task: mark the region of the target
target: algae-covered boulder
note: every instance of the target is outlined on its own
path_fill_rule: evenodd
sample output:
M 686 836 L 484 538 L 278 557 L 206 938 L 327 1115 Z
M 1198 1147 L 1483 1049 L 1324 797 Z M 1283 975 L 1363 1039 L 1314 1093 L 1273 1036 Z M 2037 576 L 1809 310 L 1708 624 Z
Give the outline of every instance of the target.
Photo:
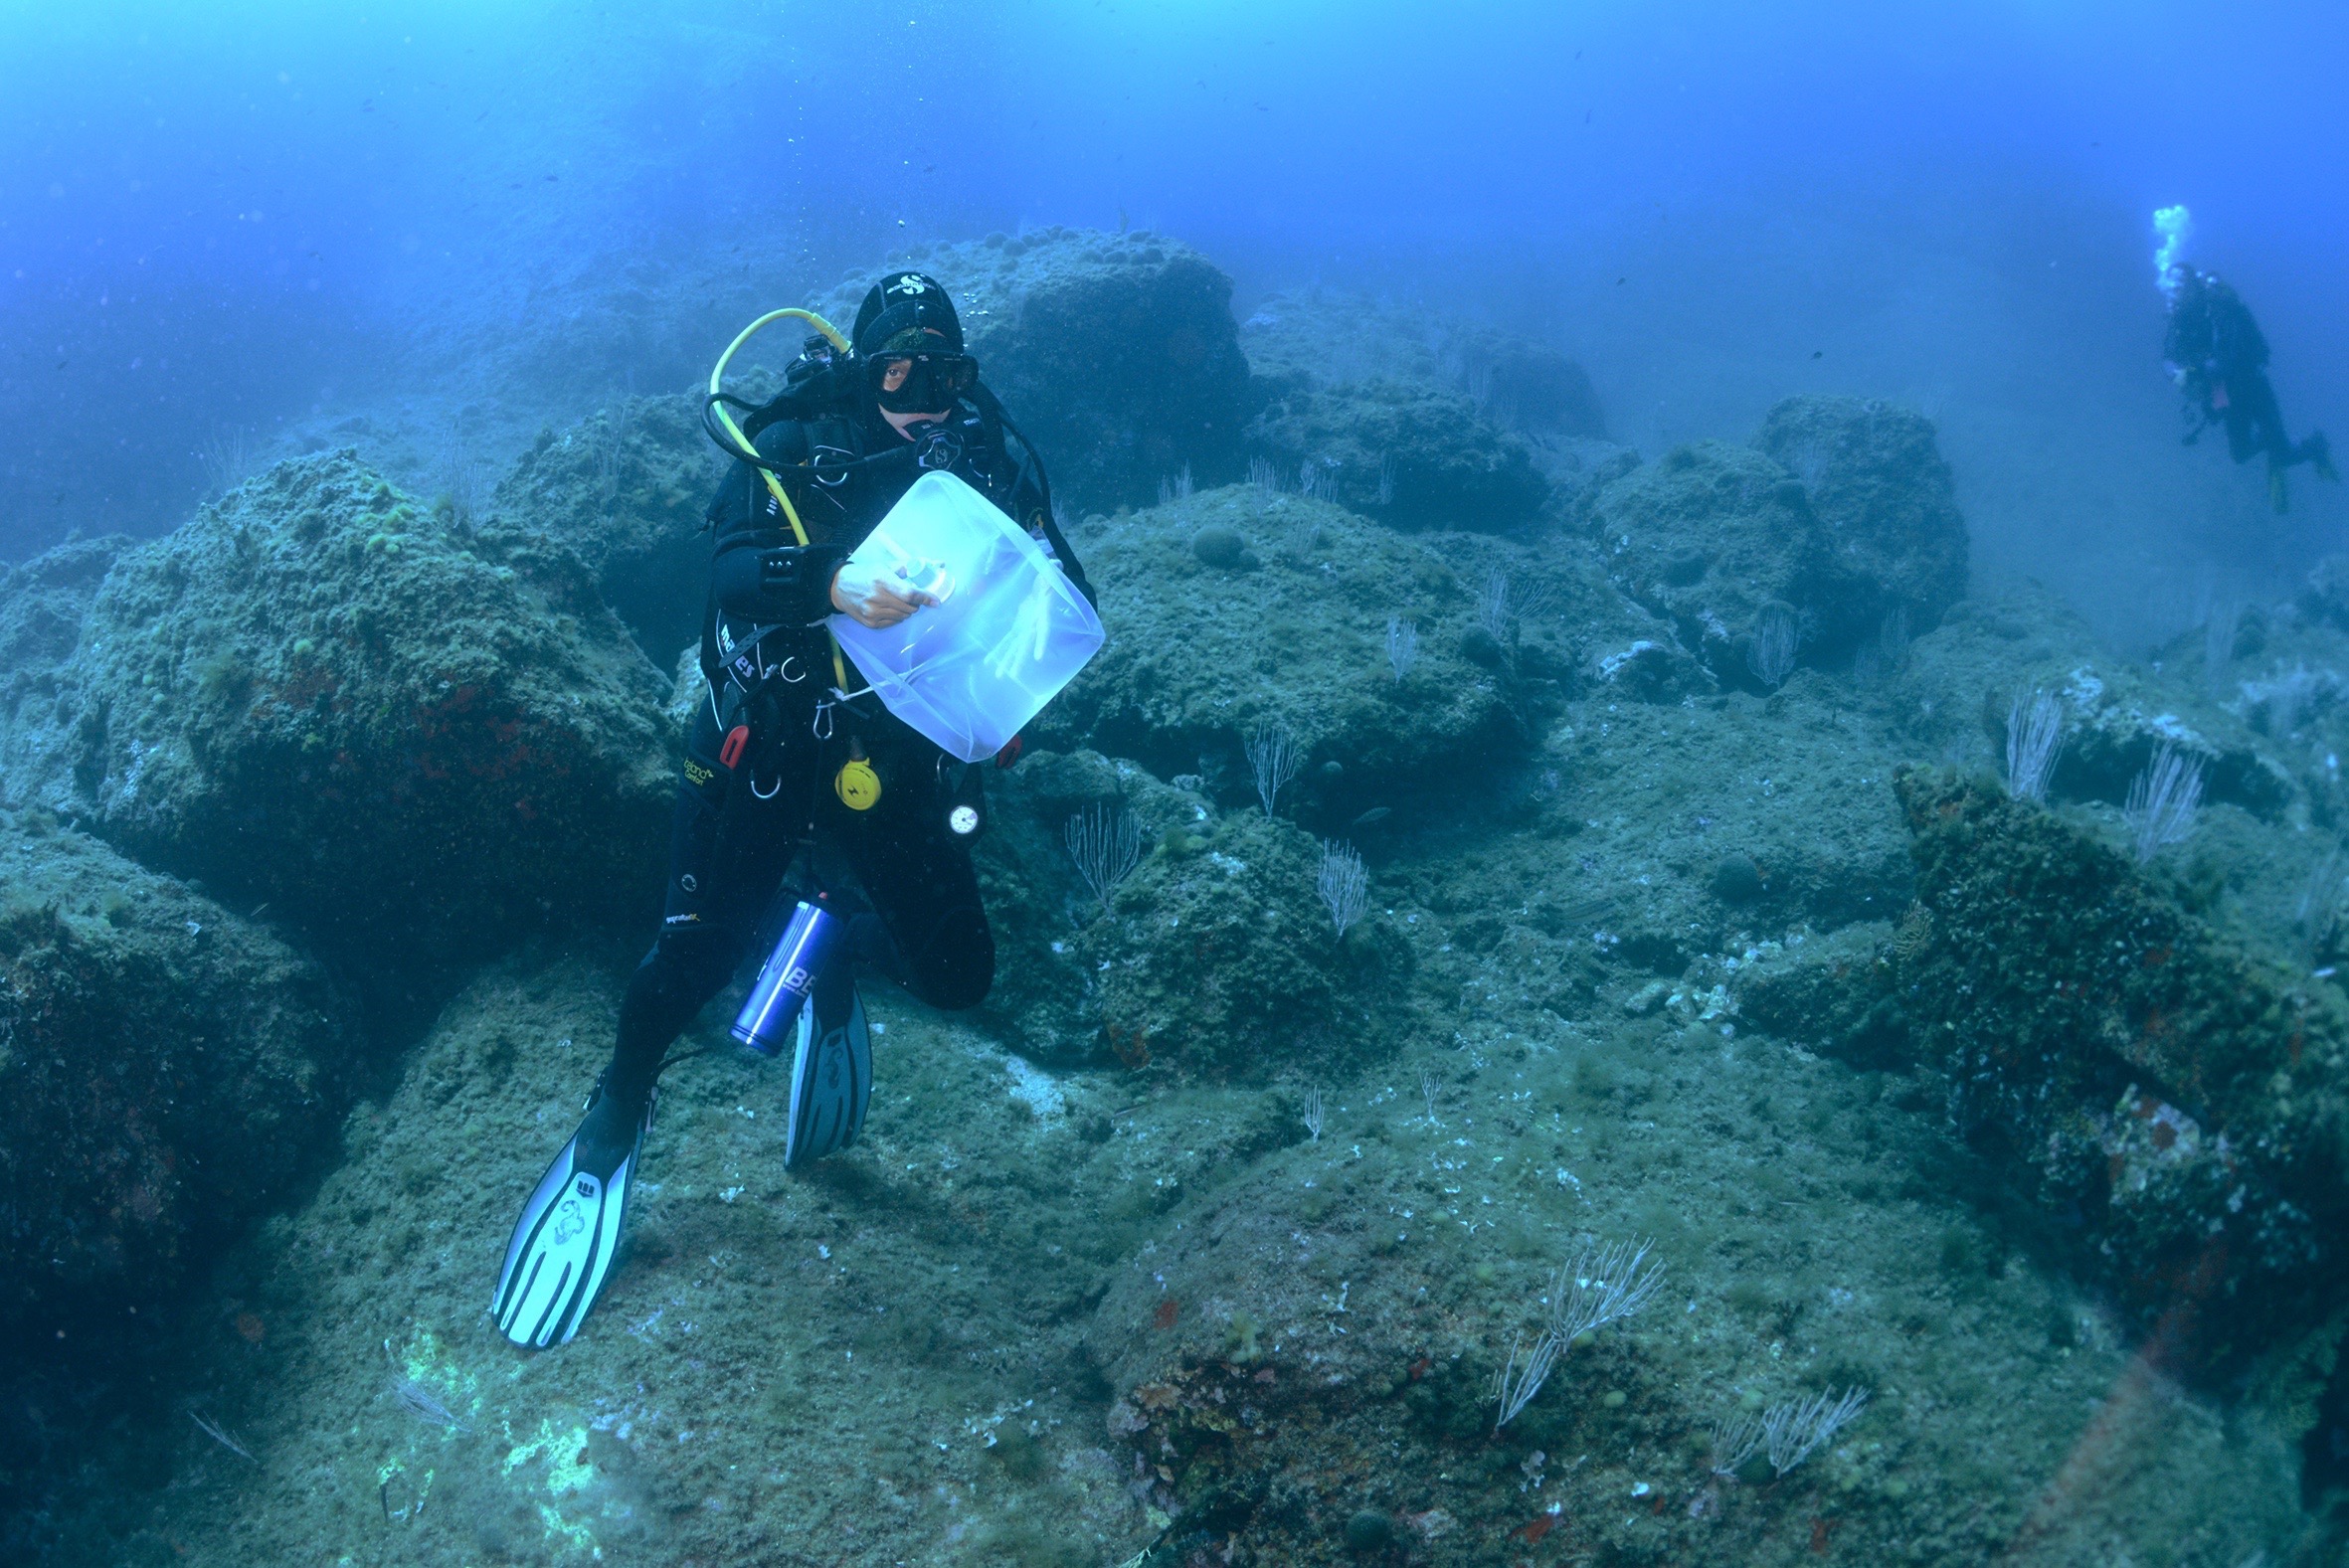
M 1317 286 L 1266 296 L 1240 325 L 1240 342 L 1256 375 L 1276 381 L 1331 386 L 1369 381 L 1402 382 L 1467 395 L 1487 424 L 1543 439 L 1603 439 L 1607 436 L 1603 408 L 1586 370 L 1557 344 L 1517 325 L 1507 332 L 1435 307 Z
M 67 542 L 14 568 L 0 565 L 0 803 L 24 796 L 25 782 L 51 771 L 47 753 L 59 739 L 52 722 L 63 685 L 60 677 L 81 639 L 89 605 L 116 558 L 133 545 L 126 537 L 113 536 L 96 540 Z
M 1801 489 L 1775 462 L 1755 451 L 1713 440 L 1676 446 L 1657 462 L 1632 470 L 1601 489 L 1591 503 L 1589 526 L 1619 588 L 1672 624 L 1683 643 L 1723 683 L 1748 687 L 1774 685 L 1792 664 L 1774 664 L 1766 646 L 1769 618 L 1784 616 L 1794 658 L 1813 663 L 1827 655 L 1850 621 L 1841 579 L 1831 566 L 1824 538 Z
M 2343 1227 L 2349 1220 L 2349 1030 L 2335 993 L 2248 959 L 2155 890 L 2118 854 L 2041 808 L 1949 775 L 1908 771 L 1896 784 L 1915 841 L 1918 904 L 1897 939 L 1908 1013 L 1923 1022 L 1919 1048 L 1944 1061 L 1961 1123 L 2002 1138 L 2034 1173 L 2049 1203 L 2077 1215 L 2125 1301 L 2176 1344 L 2214 1355 L 2247 1350 L 2328 1311 L 2349 1272 Z
M 2043 692 L 2061 703 L 2065 740 L 2049 784 L 2051 798 L 2121 803 L 2157 749 L 2166 744 L 2204 764 L 2204 799 L 2234 803 L 2265 819 L 2278 818 L 2299 792 L 2292 774 L 2273 754 L 2276 745 L 2205 688 L 2164 680 L 2115 658 L 2060 597 L 2034 584 L 2009 585 L 1994 598 L 1962 601 L 1948 610 L 1943 625 L 1912 644 L 1895 707 L 1903 729 L 1931 755 L 1968 766 L 2003 768 L 2007 727 L 2015 706 Z
M 268 932 L 167 878 L 148 873 L 89 836 L 65 830 L 36 806 L 0 830 L 0 1325 L 43 1342 L 93 1310 L 114 1324 L 130 1309 L 176 1306 L 175 1295 L 244 1224 L 284 1199 L 330 1135 L 356 1081 L 355 1041 L 343 1004 L 321 970 Z
M 1772 686 L 1794 662 L 1831 666 L 1864 647 L 1897 656 L 1908 634 L 1932 626 L 1965 590 L 1966 537 L 1930 423 L 1904 409 L 1847 399 L 1790 399 L 1774 409 L 1749 449 L 1707 440 L 1685 445 L 1597 490 L 1587 505 L 1588 525 L 1616 567 L 1624 590 L 1672 620 L 1717 676 L 1739 684 Z
M 78 643 L 89 603 L 116 559 L 134 543 L 122 535 L 67 542 L 16 566 L 0 563 L 0 683 L 8 712 L 70 656 Z
M 983 377 L 1041 450 L 1060 500 L 1074 509 L 1102 509 L 1149 500 L 1161 483 L 1187 466 L 1202 484 L 1236 478 L 1244 465 L 1240 436 L 1253 407 L 1247 369 L 1230 312 L 1231 278 L 1182 243 L 1141 231 L 1118 235 L 1054 228 L 917 251 L 900 261 L 935 275 L 950 290 Z M 845 333 L 877 271 L 853 273 L 827 302 L 823 312 Z
M 1268 296 L 1241 325 L 1241 341 L 1268 407 L 1251 428 L 1250 445 L 1283 485 L 1294 488 L 1309 477 L 1317 492 L 1397 525 L 1509 530 L 1554 508 L 1563 511 L 1638 457 L 1608 443 L 1600 402 L 1583 368 L 1556 344 L 1519 331 L 1505 332 L 1435 309 L 1318 287 Z
M 1115 1269 L 1084 1340 L 1115 1397 L 1104 1426 L 1114 1454 L 1139 1457 L 1147 1498 L 1170 1521 L 1152 1561 L 1182 1562 L 1212 1539 L 1239 1541 L 1249 1559 L 1263 1562 L 1472 1561 L 1425 1552 L 1452 1531 L 1485 1469 L 1465 1463 L 1468 1452 L 1491 1443 L 1492 1410 L 1483 1386 L 1491 1374 L 1463 1301 L 1466 1269 L 1450 1280 L 1431 1272 L 1436 1261 L 1463 1261 L 1448 1247 L 1430 1255 L 1422 1199 L 1395 1149 L 1373 1141 L 1359 1160 L 1336 1159 L 1300 1136 L 1295 1147 L 1273 1150 L 1205 1203 L 1194 1203 L 1149 1252 Z M 1610 1343 L 1576 1371 L 1602 1360 L 1614 1385 L 1621 1346 Z M 1519 1521 L 1494 1516 L 1495 1533 Z
M 1745 1561 L 1715 1539 L 1704 1429 L 1754 1374 L 1719 1364 L 1754 1335 L 1741 1323 L 1716 1329 L 1710 1284 L 1687 1256 L 1638 1246 L 1641 1274 L 1661 1269 L 1656 1305 L 1547 1352 L 1537 1347 L 1541 1312 L 1618 1226 L 1617 1203 L 1670 1201 L 1603 1186 L 1580 1159 L 1587 1194 L 1566 1181 L 1533 1115 L 1508 1111 L 1509 1096 L 1459 1095 L 1470 1072 L 1431 1067 L 1417 1090 L 1372 1076 L 1334 1096 L 1290 1094 L 1292 1136 L 1218 1188 L 1194 1194 L 1150 1246 L 1117 1264 L 1085 1332 L 1085 1347 L 1115 1396 L 1103 1425 L 1168 1524 L 1151 1562 L 1181 1563 L 1211 1540 L 1235 1540 L 1238 1560 L 1288 1563 L 1516 1561 L 1480 1549 L 1506 1538 L 1534 1541 L 1561 1525 L 1603 1561 L 1662 1560 L 1667 1541 L 1685 1561 Z M 1549 1369 L 1504 1426 L 1495 1387 L 1504 1370 L 1523 1380 L 1530 1350 Z M 1518 1105 L 1541 1101 L 1545 1076 L 1537 1067 L 1510 1078 Z M 1671 1180 L 1651 1167 L 1638 1186 Z M 1784 1488 L 1800 1497 L 1815 1475 Z
M 1912 1042 L 1890 922 L 1874 921 L 1850 925 L 1823 937 L 1811 937 L 1798 945 L 1770 944 L 1772 951 L 1750 957 L 1736 972 L 1731 984 L 1740 1021 L 1862 1067 L 1879 1068 L 1906 1062 L 1912 1054 Z
M 1473 397 L 1486 417 L 1511 429 L 1538 436 L 1548 435 L 1588 440 L 1604 440 L 1608 435 L 1602 404 L 1582 364 L 1552 345 L 1503 334 L 1487 328 L 1462 332 L 1451 346 Z
M 700 428 L 695 398 L 676 396 L 624 399 L 559 433 L 545 429 L 497 485 L 492 501 L 499 523 L 537 532 L 573 550 L 595 574 L 604 598 L 654 657 L 698 635 L 708 580 L 709 541 L 702 530 L 703 516 L 722 459 Z
M 1458 362 L 1445 352 L 1455 324 L 1425 311 L 1385 299 L 1318 285 L 1266 295 L 1240 324 L 1239 339 L 1254 375 L 1283 383 L 1333 386 L 1368 380 L 1391 380 L 1465 392 Z
M 1262 729 L 1284 731 L 1304 768 L 1283 806 L 1333 828 L 1450 767 L 1480 771 L 1526 746 L 1519 690 L 1526 666 L 1479 621 L 1478 593 L 1436 548 L 1355 518 L 1335 505 L 1234 485 L 1083 529 L 1074 541 L 1099 592 L 1109 645 L 1036 722 L 1035 739 L 1060 749 L 1082 746 L 1138 761 L 1163 778 L 1198 775 L 1215 799 L 1233 806 L 1257 796 L 1243 745 Z M 1217 529 L 1236 535 L 1242 548 L 1223 566 L 1201 558 L 1201 537 Z
M 374 954 L 453 954 L 524 928 L 628 906 L 655 886 L 670 746 L 659 708 L 666 686 L 602 603 L 579 558 L 554 546 L 436 520 L 347 452 L 279 464 L 170 535 L 121 555 L 90 602 L 83 636 L 38 738 L 44 766 L 15 788 L 92 821 L 103 835 L 151 863 L 265 900 L 335 946 Z
M 1507 531 L 1537 517 L 1551 491 L 1522 438 L 1481 419 L 1468 397 L 1435 387 L 1382 379 L 1336 386 L 1295 385 L 1279 388 L 1250 430 L 1250 445 L 1270 462 L 1284 484 L 1313 488 L 1353 509 L 1400 526 Z
M 1734 1020 L 1734 983 L 1759 956 L 1808 948 L 1828 933 L 1895 920 L 1912 901 L 1908 838 L 1888 783 L 1892 758 L 1857 760 L 1839 745 L 1849 731 L 1827 677 L 1805 670 L 1772 699 L 1737 693 L 1684 705 L 1626 701 L 1609 685 L 1567 705 L 1522 773 L 1524 795 L 1494 802 L 1479 814 L 1490 847 L 1425 856 L 1407 847 L 1387 875 L 1383 903 L 1436 916 L 1465 962 L 1489 964 L 1497 986 L 1561 1019 L 1585 1016 L 1597 990 L 1621 983 L 1611 1002 L 1642 1018 L 1662 1012 Z
M 1088 812 L 1108 868 L 1130 873 L 1168 825 L 1206 808 L 1205 801 L 1161 784 L 1136 765 L 1081 751 L 1065 755 L 1030 749 L 1015 768 L 988 780 L 989 827 L 974 856 L 995 941 L 997 963 L 984 1013 L 1008 1043 L 1037 1062 L 1080 1064 L 1109 1059 L 1102 1023 L 1098 958 L 1088 958 L 1081 934 L 1106 920 L 1105 901 L 1084 881 L 1071 828 Z
M 1409 973 L 1409 956 L 1373 917 L 1341 934 L 1320 890 L 1325 848 L 1307 833 L 1254 807 L 1219 813 L 1199 793 L 1163 784 L 1135 766 L 1089 753 L 1032 755 L 992 786 L 993 825 L 978 860 L 997 938 L 998 973 L 987 1009 L 1023 1054 L 1068 1063 L 1114 1060 L 1133 1070 L 1154 1064 L 1191 1075 L 1252 1079 L 1390 1046 L 1398 1024 L 1395 1008 L 1371 1005 Z
M 1901 613 L 1913 629 L 1930 628 L 1946 608 L 1965 594 L 1969 540 L 1955 502 L 1950 467 L 1938 452 L 1935 427 L 1920 414 L 1880 400 L 1811 396 L 1786 399 L 1772 409 L 1752 443 L 1796 476 L 1823 531 L 1835 570 L 1850 586 L 1840 611 L 1851 619 L 1850 636 L 1864 635 L 1888 615 Z

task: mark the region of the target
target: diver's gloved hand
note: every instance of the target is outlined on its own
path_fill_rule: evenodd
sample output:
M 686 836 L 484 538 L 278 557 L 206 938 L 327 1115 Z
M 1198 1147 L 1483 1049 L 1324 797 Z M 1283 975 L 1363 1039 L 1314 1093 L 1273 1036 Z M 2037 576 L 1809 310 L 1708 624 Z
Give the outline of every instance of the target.
M 912 586 L 903 573 L 894 569 L 852 564 L 844 565 L 833 580 L 829 593 L 833 608 L 865 626 L 879 630 L 899 623 L 912 615 L 917 609 L 940 603 L 933 595 Z

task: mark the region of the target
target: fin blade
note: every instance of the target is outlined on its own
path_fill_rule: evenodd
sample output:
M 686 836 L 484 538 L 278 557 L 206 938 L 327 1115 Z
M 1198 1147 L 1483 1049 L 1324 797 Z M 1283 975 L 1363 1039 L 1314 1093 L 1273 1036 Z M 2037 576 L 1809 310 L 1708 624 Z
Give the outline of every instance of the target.
M 590 1247 L 557 1342 L 567 1343 L 573 1338 L 598 1297 L 617 1253 L 632 1163 L 632 1154 L 606 1184 Z

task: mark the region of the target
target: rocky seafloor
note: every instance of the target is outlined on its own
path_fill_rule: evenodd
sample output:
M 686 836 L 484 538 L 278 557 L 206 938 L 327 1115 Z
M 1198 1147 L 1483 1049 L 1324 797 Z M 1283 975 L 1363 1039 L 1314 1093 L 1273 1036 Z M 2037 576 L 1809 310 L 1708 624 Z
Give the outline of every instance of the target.
M 517 1204 L 575 1120 L 651 918 L 695 587 L 697 497 L 713 470 L 684 399 L 636 399 L 537 439 L 480 508 L 387 483 L 363 451 L 325 450 L 259 475 L 162 541 L 77 540 L 0 577 L 0 1489 L 15 1557 L 63 1564 L 1199 1564 L 2340 1563 L 2349 1470 L 2343 990 L 2349 573 L 2322 567 L 2297 598 L 2230 612 L 2152 659 L 2116 656 L 2045 593 L 1968 583 L 1963 522 L 1927 421 L 1881 402 L 1793 400 L 1745 442 L 1621 449 L 1570 361 L 1322 293 L 1282 296 L 1234 324 L 1222 274 L 1174 241 L 1047 231 L 918 257 L 970 299 L 983 355 L 1070 475 L 1067 531 L 1102 593 L 1109 649 L 1032 728 L 979 850 L 1002 959 L 988 1005 L 951 1017 L 869 982 L 879 1085 L 862 1142 L 804 1177 L 782 1173 L 780 1075 L 724 1048 L 668 1073 L 620 1269 L 576 1342 L 522 1355 L 487 1320 L 490 1278 Z M 2192 828 L 2141 856 L 2130 785 L 2165 747 L 2202 768 Z M 2009 791 L 2008 716 L 2045 692 L 2066 736 L 2043 800 Z M 1071 860 L 1068 823 L 1130 812 L 1140 860 L 1099 888 Z M 1660 1265 L 1636 1311 L 1554 1342 L 1544 1322 Z M 1803 1454 L 1789 1423 L 1821 1395 L 1858 1413 Z M 1277 734 L 1298 768 L 1267 801 L 1246 752 Z M 1367 896 L 1343 926 L 1324 890 L 1353 852 Z M 1115 363 L 1053 357 L 1089 324 L 1133 351 Z M 1639 1275 L 1592 1262 L 1615 1242 L 1649 1246 Z M 724 998 L 684 1045 L 723 1045 Z

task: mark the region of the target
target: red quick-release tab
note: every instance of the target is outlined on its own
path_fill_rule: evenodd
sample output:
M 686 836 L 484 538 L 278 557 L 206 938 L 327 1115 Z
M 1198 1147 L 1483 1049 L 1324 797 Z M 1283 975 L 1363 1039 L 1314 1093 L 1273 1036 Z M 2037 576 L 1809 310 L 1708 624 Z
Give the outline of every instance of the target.
M 747 725 L 738 725 L 729 732 L 719 749 L 719 759 L 722 765 L 731 770 L 736 768 L 746 748 L 750 733 Z

